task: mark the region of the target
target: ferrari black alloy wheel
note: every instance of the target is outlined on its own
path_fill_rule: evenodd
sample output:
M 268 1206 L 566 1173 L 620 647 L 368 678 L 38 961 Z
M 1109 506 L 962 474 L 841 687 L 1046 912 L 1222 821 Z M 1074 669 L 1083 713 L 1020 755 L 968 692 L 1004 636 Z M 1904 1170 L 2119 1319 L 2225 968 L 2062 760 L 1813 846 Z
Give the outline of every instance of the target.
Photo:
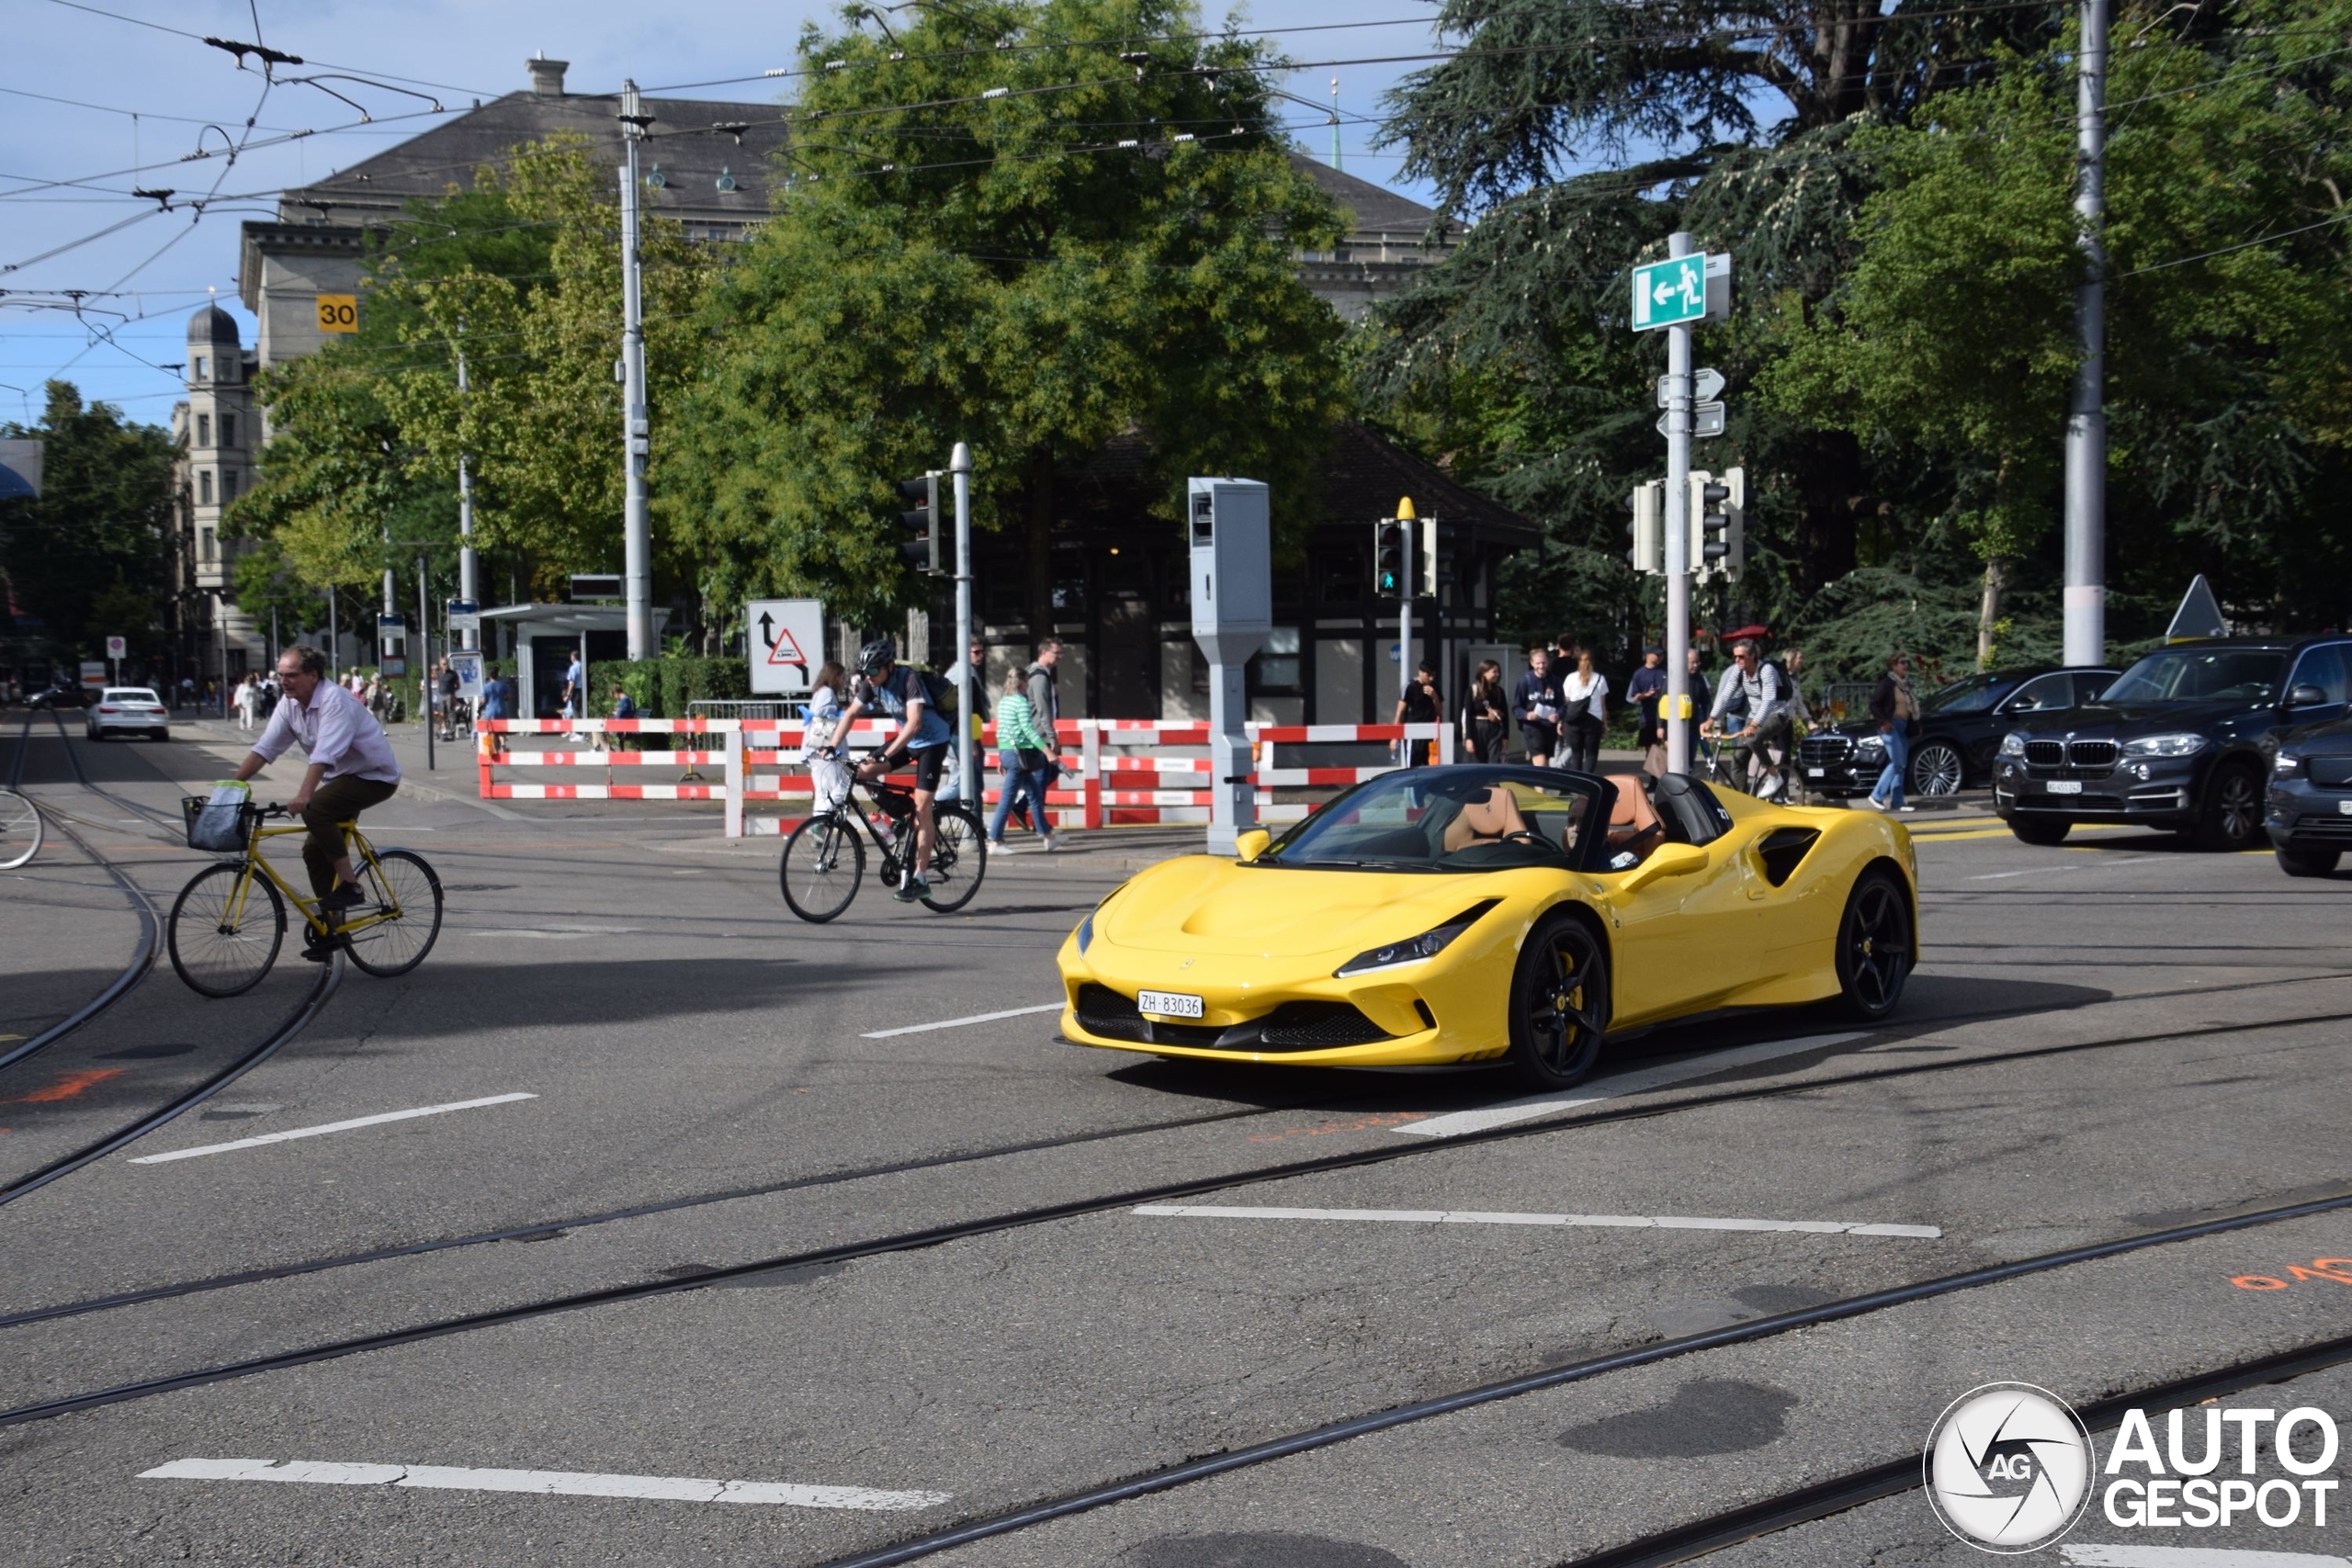
M 1560 915 L 1538 928 L 1522 950 L 1513 976 L 1510 1017 L 1511 1042 L 1510 1057 L 1523 1082 L 1537 1090 L 1572 1087 L 1589 1075 L 1599 1056 L 1611 1015 L 1608 965 L 1600 942 L 1583 922 Z
M 1864 874 L 1850 894 L 1836 936 L 1836 966 L 1845 1011 L 1866 1021 L 1883 1019 L 1896 1009 L 1915 958 L 1910 906 L 1905 888 L 1893 874 L 1878 871 Z

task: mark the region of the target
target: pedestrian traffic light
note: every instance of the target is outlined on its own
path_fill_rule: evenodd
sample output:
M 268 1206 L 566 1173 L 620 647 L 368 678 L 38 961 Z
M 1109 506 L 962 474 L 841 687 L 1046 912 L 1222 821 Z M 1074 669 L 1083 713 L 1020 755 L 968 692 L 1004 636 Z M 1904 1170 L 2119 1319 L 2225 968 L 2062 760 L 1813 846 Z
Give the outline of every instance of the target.
M 1650 480 L 1636 487 L 1631 493 L 1633 517 L 1631 562 L 1638 574 L 1662 575 L 1664 571 L 1663 480 Z
M 1410 596 L 1411 570 L 1411 537 L 1414 523 L 1408 521 L 1385 520 L 1375 525 L 1376 557 L 1374 581 L 1376 597 L 1403 601 Z
M 934 575 L 941 573 L 939 486 L 940 475 L 934 471 L 921 477 L 898 481 L 896 489 L 902 499 L 915 503 L 913 509 L 899 513 L 899 523 L 911 536 L 899 543 L 900 553 L 919 570 Z
M 1744 569 L 1744 471 L 1736 468 L 1720 476 L 1695 470 L 1690 476 L 1689 508 L 1691 570 L 1702 578 L 1717 575 L 1737 581 Z

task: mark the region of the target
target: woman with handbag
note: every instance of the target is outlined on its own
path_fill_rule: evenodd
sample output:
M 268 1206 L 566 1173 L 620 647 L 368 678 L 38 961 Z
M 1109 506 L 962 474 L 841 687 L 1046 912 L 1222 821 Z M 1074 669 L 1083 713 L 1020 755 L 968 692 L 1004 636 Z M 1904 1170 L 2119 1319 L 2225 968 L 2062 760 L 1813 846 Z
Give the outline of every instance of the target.
M 989 851 L 993 853 L 1012 852 L 1002 835 L 1017 796 L 1027 796 L 1029 819 L 1037 829 L 1043 851 L 1051 852 L 1059 846 L 1051 829 L 1046 794 L 1058 771 L 1052 742 L 1039 732 L 1028 695 L 1025 671 L 1017 667 L 1008 671 L 993 714 L 1003 776 L 999 800 L 990 819 L 988 837 Z
M 1462 712 L 1461 724 L 1464 755 L 1466 761 L 1486 763 L 1503 763 L 1508 733 L 1508 705 L 1500 676 L 1500 665 L 1494 660 L 1486 660 L 1479 664 Z
M 1562 728 L 1567 753 L 1560 766 L 1589 773 L 1598 773 L 1600 744 L 1606 728 L 1606 700 L 1611 691 L 1607 679 L 1596 671 L 1590 649 L 1578 649 L 1575 671 L 1563 680 L 1564 716 Z

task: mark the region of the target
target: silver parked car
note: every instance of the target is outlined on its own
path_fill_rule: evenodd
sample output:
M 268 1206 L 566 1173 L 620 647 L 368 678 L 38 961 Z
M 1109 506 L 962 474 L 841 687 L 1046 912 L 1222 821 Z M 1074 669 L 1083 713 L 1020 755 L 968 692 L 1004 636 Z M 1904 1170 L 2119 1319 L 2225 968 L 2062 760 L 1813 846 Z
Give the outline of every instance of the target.
M 153 690 L 142 687 L 108 687 L 102 690 L 96 702 L 85 710 L 87 737 L 96 741 L 119 732 L 142 733 L 159 740 L 169 740 L 168 715 L 164 705 Z

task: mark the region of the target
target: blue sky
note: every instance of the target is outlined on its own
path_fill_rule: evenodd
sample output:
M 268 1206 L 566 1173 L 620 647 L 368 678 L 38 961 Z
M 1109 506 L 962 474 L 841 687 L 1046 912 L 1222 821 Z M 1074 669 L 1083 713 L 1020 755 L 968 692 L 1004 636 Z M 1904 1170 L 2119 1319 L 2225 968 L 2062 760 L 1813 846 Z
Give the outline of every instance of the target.
M 422 100 L 337 81 L 378 122 L 362 126 L 349 107 L 311 87 L 277 87 L 262 104 L 251 140 L 288 139 L 249 150 L 229 169 L 220 158 L 180 164 L 186 153 L 239 134 L 262 91 L 260 75 L 188 34 L 254 39 L 311 62 L 292 73 L 340 69 L 411 87 L 455 109 L 528 85 L 524 62 L 537 51 L 570 62 L 573 91 L 606 91 L 631 75 L 645 88 L 746 74 L 787 63 L 804 20 L 833 21 L 839 6 L 799 0 L 698 0 L 663 7 L 598 0 L 312 0 L 298 8 L 275 0 L 87 0 L 97 11 L 51 0 L 11 0 L 9 73 L 0 96 L 0 420 L 30 417 L 44 380 L 60 374 L 140 420 L 163 423 L 179 393 L 176 377 L 153 368 L 183 358 L 186 320 L 210 291 L 252 331 L 234 292 L 239 220 L 274 215 L 274 193 L 360 161 L 429 125 Z M 1310 63 L 1429 52 L 1429 0 L 1261 0 L 1237 14 L 1242 27 L 1286 30 L 1276 40 L 1289 57 Z M 1283 85 L 1301 97 L 1326 104 L 1336 74 L 1343 116 L 1365 117 L 1412 62 L 1306 65 Z M 1368 124 L 1341 125 L 1344 167 L 1362 177 L 1395 186 L 1398 155 L 1370 151 Z M 86 307 L 111 330 L 103 339 L 64 312 L 11 308 L 17 291 L 90 290 Z M 199 223 L 125 193 L 147 186 L 202 193 L 218 177 L 224 197 Z M 1329 157 L 1331 133 L 1307 107 L 1295 107 L 1299 137 L 1311 152 Z M 737 85 L 679 95 L 752 98 L 759 87 Z M 125 227 L 40 261 L 33 258 L 119 223 Z

